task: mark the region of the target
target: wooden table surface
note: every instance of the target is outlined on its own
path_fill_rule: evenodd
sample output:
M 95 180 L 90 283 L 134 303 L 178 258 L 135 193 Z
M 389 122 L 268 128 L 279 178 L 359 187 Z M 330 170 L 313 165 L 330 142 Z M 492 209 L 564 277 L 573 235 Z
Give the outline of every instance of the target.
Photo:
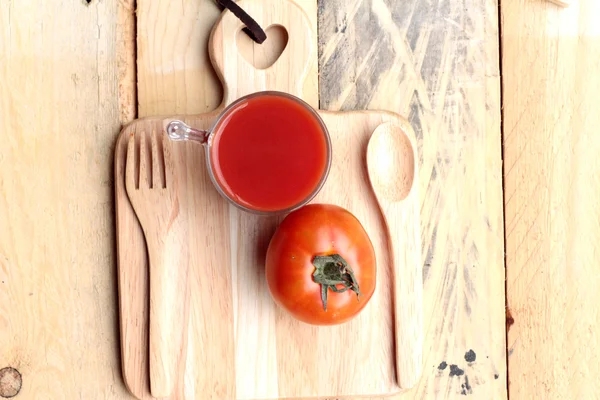
M 504 148 L 507 302 L 510 312 L 508 339 L 508 361 L 511 399 L 597 399 L 599 389 L 600 349 L 598 300 L 600 283 L 598 239 L 600 235 L 600 137 L 597 133 L 600 122 L 600 2 L 596 0 L 575 0 L 565 9 L 549 4 L 519 0 L 504 0 L 502 10 L 503 32 Z
M 400 398 L 459 398 L 466 394 L 480 399 L 592 398 L 600 387 L 596 378 L 600 353 L 595 306 L 600 275 L 596 270 L 600 185 L 595 128 L 600 125 L 600 26 L 594 20 L 600 13 L 598 0 L 578 0 L 565 9 L 541 0 L 501 0 L 449 0 L 437 2 L 417 0 L 305 0 L 301 2 L 319 25 L 319 107 L 330 110 L 387 109 L 408 116 L 419 138 L 426 333 L 423 376 L 418 386 Z M 219 16 L 214 1 L 116 0 L 7 0 L 0 3 L 0 349 L 0 398 L 17 393 L 16 399 L 130 399 L 120 374 L 112 165 L 115 140 L 123 124 L 143 115 L 208 112 L 220 102 L 218 83 L 204 50 L 210 26 L 197 21 Z M 171 58 L 177 49 L 183 49 L 177 63 Z

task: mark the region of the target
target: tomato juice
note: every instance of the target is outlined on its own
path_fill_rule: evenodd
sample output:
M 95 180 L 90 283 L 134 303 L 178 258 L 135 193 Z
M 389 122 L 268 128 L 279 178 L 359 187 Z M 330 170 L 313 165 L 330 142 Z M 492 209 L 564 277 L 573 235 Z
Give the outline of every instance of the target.
M 330 147 L 328 134 L 319 117 L 307 105 L 287 95 L 268 92 L 263 94 L 248 97 L 234 106 L 223 115 L 213 130 L 213 137 L 209 152 L 215 180 L 230 199 L 248 209 L 265 212 L 287 210 L 304 202 L 318 190 L 328 171 L 330 156 Z

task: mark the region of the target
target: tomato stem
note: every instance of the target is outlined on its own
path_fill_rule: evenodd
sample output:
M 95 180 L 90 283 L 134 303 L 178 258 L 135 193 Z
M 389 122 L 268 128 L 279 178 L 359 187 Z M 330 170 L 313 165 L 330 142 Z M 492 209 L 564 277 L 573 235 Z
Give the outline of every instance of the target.
M 327 303 L 328 291 L 330 290 L 336 293 L 342 293 L 352 289 L 357 295 L 357 299 L 361 295 L 358 282 L 351 267 L 339 254 L 333 254 L 325 256 L 315 256 L 313 260 L 313 264 L 316 268 L 313 274 L 313 278 L 315 282 L 321 285 L 321 294 L 324 310 L 327 311 Z M 338 287 L 339 284 L 343 287 Z

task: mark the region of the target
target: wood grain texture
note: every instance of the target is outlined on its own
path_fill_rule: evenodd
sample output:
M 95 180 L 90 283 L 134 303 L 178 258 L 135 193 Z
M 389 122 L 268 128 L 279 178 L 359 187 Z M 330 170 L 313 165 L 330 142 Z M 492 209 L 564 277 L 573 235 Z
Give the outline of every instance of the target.
M 320 0 L 319 6 L 320 107 L 335 110 L 368 109 L 387 109 L 407 115 L 417 134 L 420 159 L 420 180 L 423 257 L 425 339 L 424 372 L 418 388 L 405 394 L 407 398 L 460 398 L 463 393 L 484 399 L 506 399 L 506 380 L 502 192 L 502 173 L 500 127 L 500 97 L 498 33 L 498 3 L 494 0 L 478 0 L 433 2 L 417 0 Z
M 395 121 L 416 144 L 412 128 L 403 120 L 390 113 L 358 113 L 349 114 L 327 113 L 321 114 L 330 130 L 334 149 L 333 167 L 328 182 L 315 201 L 335 203 L 351 210 L 361 220 L 375 244 L 380 268 L 378 274 L 379 290 L 359 318 L 341 326 L 320 329 L 297 322 L 275 306 L 268 293 L 261 266 L 264 262 L 264 252 L 278 220 L 250 215 L 230 206 L 216 194 L 208 175 L 202 147 L 193 143 L 184 144 L 187 162 L 190 240 L 192 270 L 191 309 L 188 356 L 180 371 L 178 388 L 172 398 L 213 398 L 262 399 L 267 398 L 386 394 L 399 391 L 394 378 L 395 362 L 392 300 L 391 273 L 381 216 L 369 186 L 364 163 L 368 139 L 377 125 L 384 121 Z M 229 13 L 223 15 L 213 33 L 210 51 L 218 75 L 225 79 L 224 105 L 245 94 L 263 89 L 282 90 L 301 96 L 306 87 L 302 81 L 316 58 L 316 50 L 312 45 L 310 20 L 291 1 L 242 1 L 245 9 L 262 25 L 278 24 L 285 27 L 289 33 L 288 44 L 275 64 L 266 70 L 254 69 L 237 50 L 236 36 L 241 22 Z M 139 398 L 149 398 L 146 374 L 147 356 L 147 307 L 143 299 L 147 296 L 144 251 L 144 243 L 124 190 L 123 174 L 126 140 L 131 132 L 159 131 L 168 120 L 143 119 L 124 129 L 117 147 L 115 165 L 121 311 L 124 375 L 129 388 Z M 420 238 L 415 231 L 418 205 L 417 196 L 409 198 L 401 217 L 406 223 L 406 258 L 420 264 Z M 217 115 L 212 114 L 186 117 L 186 122 L 199 129 L 207 129 Z M 401 329 L 412 330 L 412 319 L 406 319 Z M 401 280 L 405 271 L 399 268 L 396 274 Z M 352 352 L 342 351 L 349 346 L 354 348 Z M 401 298 L 412 293 L 399 293 Z M 400 352 L 399 359 L 406 357 Z
M 117 4 L 111 1 L 86 2 L 61 0 L 46 2 L 21 0 L 0 2 L 0 370 L 10 366 L 19 371 L 23 383 L 15 399 L 122 399 L 129 398 L 119 373 L 119 347 L 114 236 L 112 164 L 114 141 L 120 129 L 116 50 Z M 3 385 L 11 376 L 0 374 Z
M 597 271 L 598 253 L 600 187 L 598 154 L 600 142 L 597 132 L 600 122 L 600 74 L 600 27 L 598 23 L 600 3 L 594 0 L 581 0 L 564 10 L 545 3 L 504 0 L 502 4 L 503 42 L 504 135 L 507 289 L 508 305 L 513 323 L 508 332 L 509 387 L 511 398 L 584 399 L 597 397 L 600 385 L 597 379 L 600 362 L 600 339 L 597 332 L 600 319 L 597 309 L 600 276 Z
M 136 55 L 136 23 L 135 0 L 120 0 L 117 4 L 117 21 L 116 32 L 117 36 L 116 51 L 116 56 L 119 78 L 118 83 L 119 87 L 118 91 L 118 95 L 120 115 L 120 122 L 123 124 L 129 123 L 137 117 L 137 85 L 136 76 L 137 72 Z
M 213 110 L 222 103 L 223 97 L 221 85 L 210 63 L 207 44 L 210 32 L 221 12 L 214 0 L 193 0 L 182 2 L 174 2 L 170 0 L 138 0 L 137 24 L 138 30 L 137 52 L 138 102 L 139 117 L 158 115 L 193 114 L 205 113 Z M 267 32 L 269 38 L 261 46 L 244 37 L 240 42 L 241 46 L 250 50 L 259 61 L 271 56 L 268 49 L 279 46 L 273 46 L 269 41 L 281 42 L 285 40 L 277 31 Z M 315 108 L 318 104 L 318 83 L 317 64 L 316 59 L 308 71 L 304 97 Z M 317 16 L 316 2 L 311 0 L 299 0 L 295 2 L 302 7 L 315 29 Z M 316 47 L 316 34 L 313 40 Z
M 568 7 L 570 5 L 570 1 L 566 0 L 547 0 L 549 1 L 560 6 L 564 7 Z
M 233 386 L 222 385 L 220 380 L 233 379 L 233 363 L 228 361 L 233 357 L 232 348 L 211 345 L 220 341 L 229 342 L 232 336 L 225 323 L 232 312 L 231 305 L 212 298 L 212 293 L 230 290 L 229 275 L 219 267 L 226 259 L 221 250 L 222 237 L 215 234 L 208 237 L 188 241 L 189 248 L 205 248 L 205 254 L 212 262 L 202 269 L 190 267 L 200 264 L 195 252 L 190 253 L 189 261 L 190 311 L 187 334 L 188 345 L 185 357 L 179 358 L 177 380 L 171 398 L 204 398 L 203 393 L 211 393 L 214 398 L 232 398 Z M 128 136 L 121 135 L 115 150 L 115 190 L 117 241 L 117 258 L 119 277 L 119 292 L 128 294 L 119 298 L 122 374 L 128 390 L 139 399 L 151 399 L 150 391 L 148 342 L 149 336 L 149 293 L 148 256 L 143 232 L 129 200 L 123 201 L 126 197 L 125 170 Z M 219 198 L 217 194 L 206 203 L 188 214 L 188 237 L 192 238 L 200 225 L 214 233 L 215 225 L 206 226 L 207 215 L 222 212 L 223 206 L 214 202 Z M 173 151 L 180 163 L 187 164 L 194 160 L 199 163 L 198 155 L 189 151 L 180 144 L 173 144 Z M 157 129 L 151 124 L 133 123 L 126 129 L 129 134 L 139 135 Z M 202 314 L 197 304 L 210 304 L 213 309 L 218 310 L 215 314 Z M 199 370 L 192 368 L 199 359 L 202 365 L 205 381 L 196 379 Z M 182 182 L 192 178 L 185 177 L 187 170 L 177 169 Z M 198 195 L 187 191 L 180 196 L 188 202 L 190 197 Z M 204 120 L 207 128 L 214 117 L 209 116 Z M 216 364 L 211 360 L 225 360 Z M 196 189 L 201 191 L 210 186 L 206 186 Z M 182 185 L 180 191 L 184 190 L 186 186 Z M 120 236 L 119 232 L 129 232 Z M 142 249 L 133 252 L 129 249 Z M 122 268 L 125 264 L 131 268 Z M 189 388 L 184 392 L 186 384 Z M 203 367 L 210 364 L 210 368 Z

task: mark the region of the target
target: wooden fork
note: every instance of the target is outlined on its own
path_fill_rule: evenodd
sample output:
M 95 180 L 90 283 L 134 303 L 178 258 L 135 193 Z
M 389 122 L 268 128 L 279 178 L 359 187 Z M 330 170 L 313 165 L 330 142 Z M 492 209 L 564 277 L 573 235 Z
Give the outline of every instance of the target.
M 146 133 L 142 132 L 139 136 L 139 146 L 136 150 L 136 135 L 130 135 L 127 152 L 125 177 L 127 193 L 143 230 L 147 246 L 149 261 L 150 301 L 149 326 L 149 362 L 151 395 L 158 398 L 169 397 L 173 391 L 177 377 L 178 360 L 185 358 L 185 350 L 187 346 L 187 328 L 189 297 L 187 280 L 188 270 L 186 219 L 179 201 L 177 176 L 171 145 L 162 133 L 160 144 L 154 131 L 150 136 L 150 156 L 147 142 Z

